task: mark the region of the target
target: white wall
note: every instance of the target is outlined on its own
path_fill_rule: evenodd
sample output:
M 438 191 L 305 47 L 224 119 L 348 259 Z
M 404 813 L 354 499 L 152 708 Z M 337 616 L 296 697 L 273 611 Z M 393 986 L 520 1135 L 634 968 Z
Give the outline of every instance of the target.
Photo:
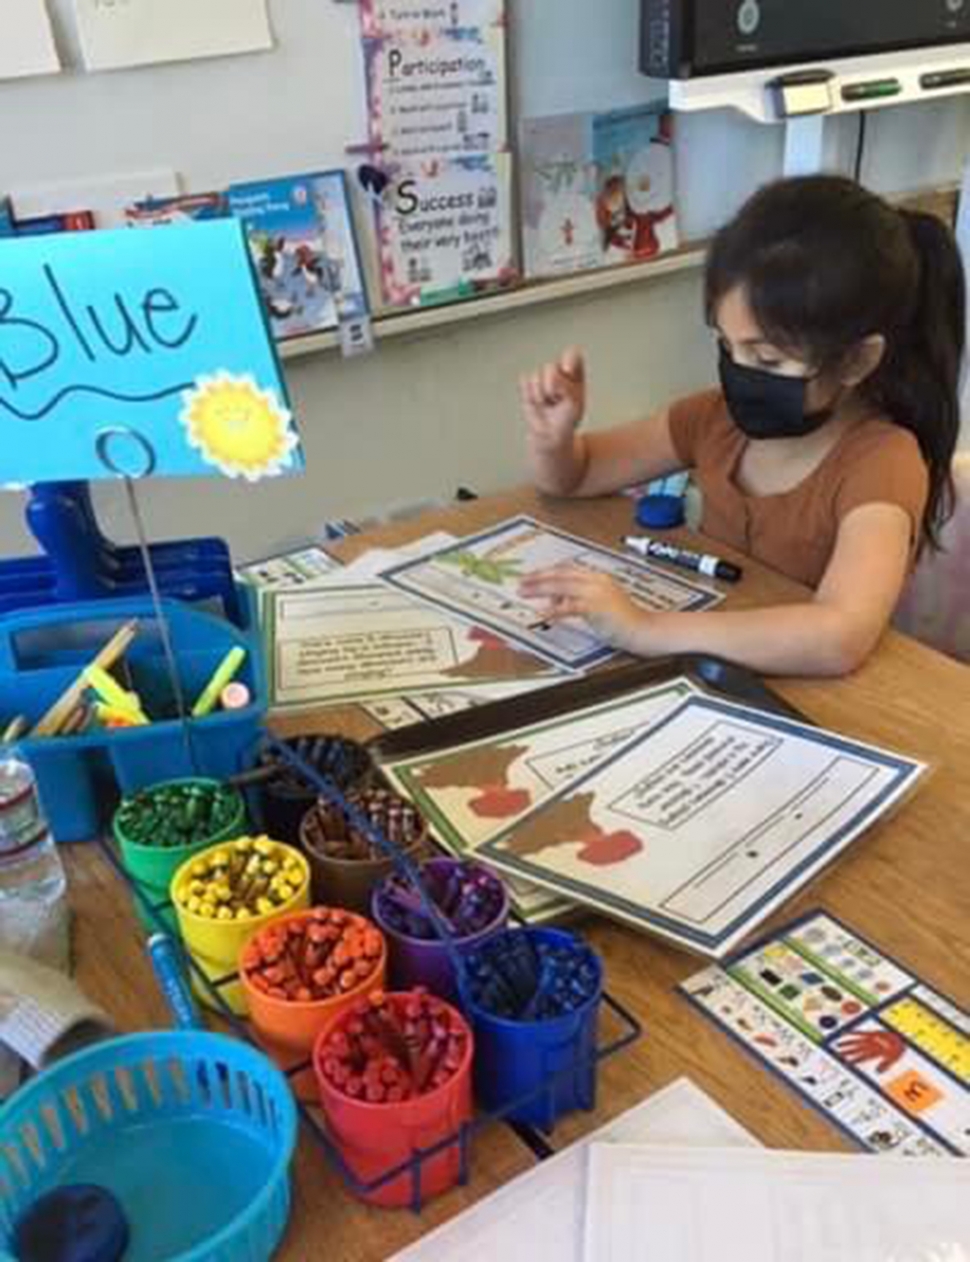
M 288 372 L 310 462 L 307 476 L 253 489 L 213 481 L 156 485 L 143 492 L 150 528 L 156 537 L 201 533 L 226 534 L 240 557 L 256 554 L 289 537 L 308 534 L 328 516 L 369 512 L 383 504 L 451 493 L 461 482 L 489 491 L 524 477 L 515 389 L 517 374 L 572 340 L 590 349 L 598 422 L 629 415 L 712 379 L 712 359 L 700 316 L 698 276 L 693 274 L 463 324 L 452 331 L 391 340 L 372 358 L 346 363 L 329 354 L 291 364 Z M 68 75 L 0 86 L 0 190 L 61 179 L 171 166 L 191 190 L 340 160 L 342 143 L 363 133 L 359 59 L 354 44 L 354 6 L 327 0 L 270 0 L 279 46 L 273 54 L 103 75 Z M 514 98 L 519 114 L 628 105 L 656 96 L 660 86 L 644 79 L 634 69 L 637 0 L 513 0 Z M 780 173 L 782 133 L 721 113 L 683 119 L 680 130 L 682 214 L 689 234 L 703 232 L 729 215 L 754 184 Z M 875 188 L 901 192 L 957 179 L 970 138 L 970 102 L 964 101 L 888 110 L 872 117 L 866 173 Z M 0 557 L 28 549 L 19 497 L 0 493 Z M 829 160 L 834 167 L 852 164 L 855 120 L 839 119 L 830 129 Z M 111 488 L 100 495 L 107 524 L 121 536 L 128 529 L 119 494 Z M 68 61 L 73 59 L 69 0 L 52 0 Z

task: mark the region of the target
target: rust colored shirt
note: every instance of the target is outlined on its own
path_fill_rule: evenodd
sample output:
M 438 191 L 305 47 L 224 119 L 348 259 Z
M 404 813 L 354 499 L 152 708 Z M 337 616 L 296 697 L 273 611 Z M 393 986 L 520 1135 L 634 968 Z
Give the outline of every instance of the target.
M 919 539 L 928 495 L 929 473 L 913 434 L 886 419 L 869 418 L 845 433 L 812 473 L 787 492 L 760 496 L 747 493 L 735 484 L 735 475 L 748 440 L 733 423 L 721 390 L 711 390 L 681 400 L 670 409 L 670 430 L 675 449 L 701 491 L 703 502 L 702 532 L 809 586 L 818 587 L 834 550 L 840 523 L 852 510 L 867 503 L 889 503 L 903 508 L 912 519 L 914 555 Z

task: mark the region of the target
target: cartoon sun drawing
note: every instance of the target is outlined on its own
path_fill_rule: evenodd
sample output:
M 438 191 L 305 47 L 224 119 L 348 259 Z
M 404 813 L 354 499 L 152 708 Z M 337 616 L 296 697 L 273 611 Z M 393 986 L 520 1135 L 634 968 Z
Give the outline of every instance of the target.
M 264 477 L 277 475 L 290 465 L 293 451 L 300 443 L 292 424 L 292 415 L 271 391 L 260 388 L 251 376 L 235 376 L 223 371 L 212 376 L 198 378 L 193 389 L 184 392 L 181 420 L 187 431 L 189 444 L 199 451 L 203 459 L 230 477 L 256 481 Z

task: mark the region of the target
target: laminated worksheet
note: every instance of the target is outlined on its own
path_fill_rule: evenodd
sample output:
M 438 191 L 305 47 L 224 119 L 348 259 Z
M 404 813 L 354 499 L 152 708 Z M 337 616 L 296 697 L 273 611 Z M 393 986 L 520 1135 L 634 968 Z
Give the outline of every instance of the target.
M 921 1162 L 897 1157 L 875 1163 L 869 1157 L 731 1149 L 727 1151 L 595 1144 L 590 1148 L 585 1243 L 585 1262 L 966 1262 L 970 1255 L 970 1164 L 952 1158 Z
M 492 866 L 716 959 L 725 954 L 913 790 L 926 769 L 924 764 L 782 717 L 704 696 L 689 697 L 577 779 L 478 847 L 477 854 Z
M 484 841 L 505 831 L 609 756 L 698 690 L 685 676 L 675 678 L 568 715 L 510 729 L 499 738 L 491 736 L 428 754 L 381 762 L 383 773 L 431 820 L 437 838 L 458 856 L 479 853 Z M 570 901 L 509 873 L 508 882 L 516 911 L 532 925 L 567 914 L 572 909 Z
M 449 690 L 469 684 L 552 676 L 548 664 L 484 629 L 471 626 L 382 584 L 365 585 L 331 583 L 301 591 L 270 592 L 266 602 L 266 627 L 271 703 L 277 710 L 353 702 L 385 694 L 399 697 L 411 691 Z
M 528 574 L 567 564 L 613 576 L 644 608 L 655 611 L 703 610 L 715 606 L 723 598 L 713 587 L 686 579 L 650 564 L 549 527 L 523 515 L 420 559 L 386 571 L 385 581 L 455 615 L 487 627 L 565 669 L 582 671 L 613 656 L 615 652 L 580 619 L 549 623 L 536 601 L 523 598 L 518 588 Z
M 970 1013 L 828 913 L 815 911 L 682 984 L 681 990 L 708 1016 L 855 1143 L 872 1152 L 911 1156 L 970 1155 Z

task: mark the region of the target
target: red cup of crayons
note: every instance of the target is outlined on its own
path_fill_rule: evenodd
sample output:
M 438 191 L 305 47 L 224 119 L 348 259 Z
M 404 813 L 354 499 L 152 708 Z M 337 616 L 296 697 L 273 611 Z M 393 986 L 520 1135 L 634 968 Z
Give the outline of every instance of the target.
M 349 1169 L 361 1184 L 373 1183 L 414 1157 L 416 1150 L 455 1140 L 370 1192 L 359 1192 L 361 1199 L 384 1208 L 411 1205 L 418 1190 L 422 1201 L 445 1192 L 457 1183 L 461 1174 L 460 1131 L 473 1117 L 472 1086 L 473 1036 L 468 1024 L 455 1008 L 420 989 L 408 992 L 387 994 L 376 992 L 331 1022 L 318 1037 L 314 1050 L 314 1065 L 328 1130 Z

